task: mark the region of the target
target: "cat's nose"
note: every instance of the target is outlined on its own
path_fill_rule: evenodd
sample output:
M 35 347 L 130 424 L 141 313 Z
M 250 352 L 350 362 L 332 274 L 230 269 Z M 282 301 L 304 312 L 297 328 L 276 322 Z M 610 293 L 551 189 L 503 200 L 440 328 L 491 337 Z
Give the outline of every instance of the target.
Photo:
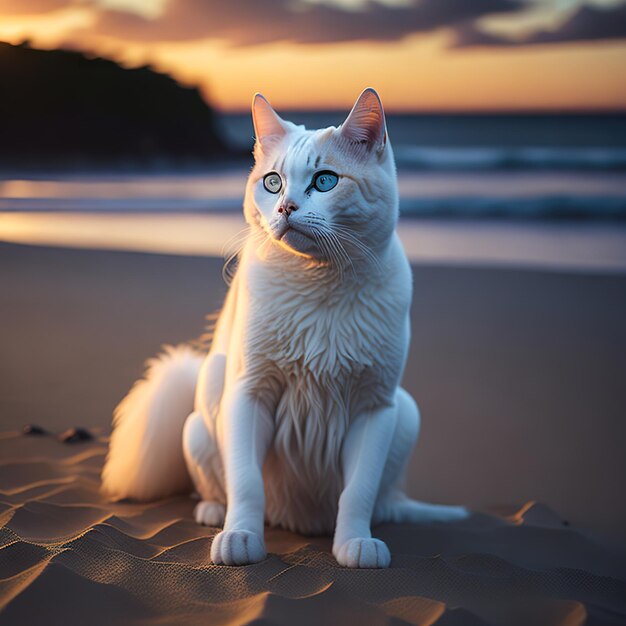
M 278 211 L 280 213 L 285 213 L 285 214 L 288 218 L 292 212 L 297 211 L 298 207 L 294 202 L 289 200 L 279 206 Z

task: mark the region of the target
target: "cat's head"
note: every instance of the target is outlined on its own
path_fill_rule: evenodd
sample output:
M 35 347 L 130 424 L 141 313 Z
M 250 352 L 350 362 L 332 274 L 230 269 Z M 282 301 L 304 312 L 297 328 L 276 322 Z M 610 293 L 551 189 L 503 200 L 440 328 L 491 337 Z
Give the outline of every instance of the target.
M 392 151 L 388 139 L 383 108 L 378 94 L 371 88 L 362 92 L 342 126 L 311 131 L 281 119 L 262 95 L 255 95 L 252 110 L 256 139 L 254 152 L 255 162 L 247 184 L 244 210 L 247 222 L 255 229 L 262 230 L 275 245 L 293 254 L 336 265 L 366 261 L 386 247 L 395 228 L 398 211 L 397 179 Z

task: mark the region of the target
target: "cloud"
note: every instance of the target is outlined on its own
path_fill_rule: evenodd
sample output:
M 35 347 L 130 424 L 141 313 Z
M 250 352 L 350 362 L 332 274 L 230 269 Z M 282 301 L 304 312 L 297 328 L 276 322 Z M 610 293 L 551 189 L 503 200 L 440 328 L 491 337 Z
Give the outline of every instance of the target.
M 550 30 L 538 31 L 521 40 L 513 40 L 488 33 L 478 29 L 472 24 L 467 24 L 460 26 L 456 29 L 456 36 L 455 47 L 490 46 L 525 46 L 571 42 L 602 41 L 626 39 L 626 5 L 619 5 L 611 8 L 605 7 L 582 6 L 565 22 L 556 30 Z
M 526 7 L 524 0 L 415 0 L 412 5 L 394 6 L 371 1 L 361 9 L 349 10 L 336 5 L 297 3 L 291 0 L 179 0 L 169 0 L 162 15 L 154 20 L 118 10 L 102 10 L 94 27 L 96 32 L 122 39 L 138 40 L 183 41 L 210 38 L 222 39 L 234 45 L 245 46 L 280 41 L 315 44 L 361 40 L 384 41 L 397 40 L 414 33 L 433 31 L 439 28 L 459 25 L 490 14 L 515 12 Z
M 0 3 L 0 15 L 11 16 L 16 16 L 33 15 L 51 12 L 59 9 L 66 8 L 70 3 L 66 0 L 2 0 Z

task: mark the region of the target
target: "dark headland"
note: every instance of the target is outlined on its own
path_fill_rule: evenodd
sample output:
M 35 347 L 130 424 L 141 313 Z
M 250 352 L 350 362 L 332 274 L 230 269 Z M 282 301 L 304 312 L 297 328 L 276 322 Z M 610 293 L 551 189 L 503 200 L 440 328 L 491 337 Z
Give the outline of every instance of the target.
M 40 50 L 31 48 L 26 44 L 16 46 L 0 42 L 0 165 L 12 167 L 119 165 L 142 166 L 154 164 L 172 166 L 208 162 L 236 156 L 218 133 L 214 110 L 204 101 L 198 90 L 180 85 L 171 77 L 147 67 L 128 69 L 108 59 L 90 57 L 78 52 L 63 50 Z

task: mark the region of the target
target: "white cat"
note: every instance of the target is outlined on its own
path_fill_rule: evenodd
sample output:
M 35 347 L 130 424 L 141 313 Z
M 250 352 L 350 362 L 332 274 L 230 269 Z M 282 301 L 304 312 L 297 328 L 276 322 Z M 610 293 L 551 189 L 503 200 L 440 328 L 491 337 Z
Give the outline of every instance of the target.
M 217 323 L 210 351 L 205 358 L 186 347 L 171 348 L 150 363 L 145 380 L 138 381 L 116 410 L 109 454 L 103 473 L 103 490 L 116 498 L 153 499 L 189 488 L 188 473 L 202 499 L 194 511 L 198 523 L 224 527 L 212 543 L 211 558 L 215 564 L 243 565 L 264 559 L 264 522 L 305 534 L 334 533 L 333 552 L 339 564 L 350 567 L 388 567 L 391 559 L 387 545 L 371 536 L 371 523 L 458 519 L 467 516 L 465 508 L 423 504 L 407 498 L 401 490 L 402 475 L 419 430 L 419 411 L 411 396 L 399 386 L 410 340 L 409 314 L 412 292 L 411 270 L 395 231 L 398 214 L 398 196 L 395 166 L 380 99 L 373 89 L 365 89 L 342 126 L 311 131 L 281 119 L 261 95 L 254 96 L 255 164 L 247 183 L 244 212 L 251 231 L 242 250 L 238 267 Z

